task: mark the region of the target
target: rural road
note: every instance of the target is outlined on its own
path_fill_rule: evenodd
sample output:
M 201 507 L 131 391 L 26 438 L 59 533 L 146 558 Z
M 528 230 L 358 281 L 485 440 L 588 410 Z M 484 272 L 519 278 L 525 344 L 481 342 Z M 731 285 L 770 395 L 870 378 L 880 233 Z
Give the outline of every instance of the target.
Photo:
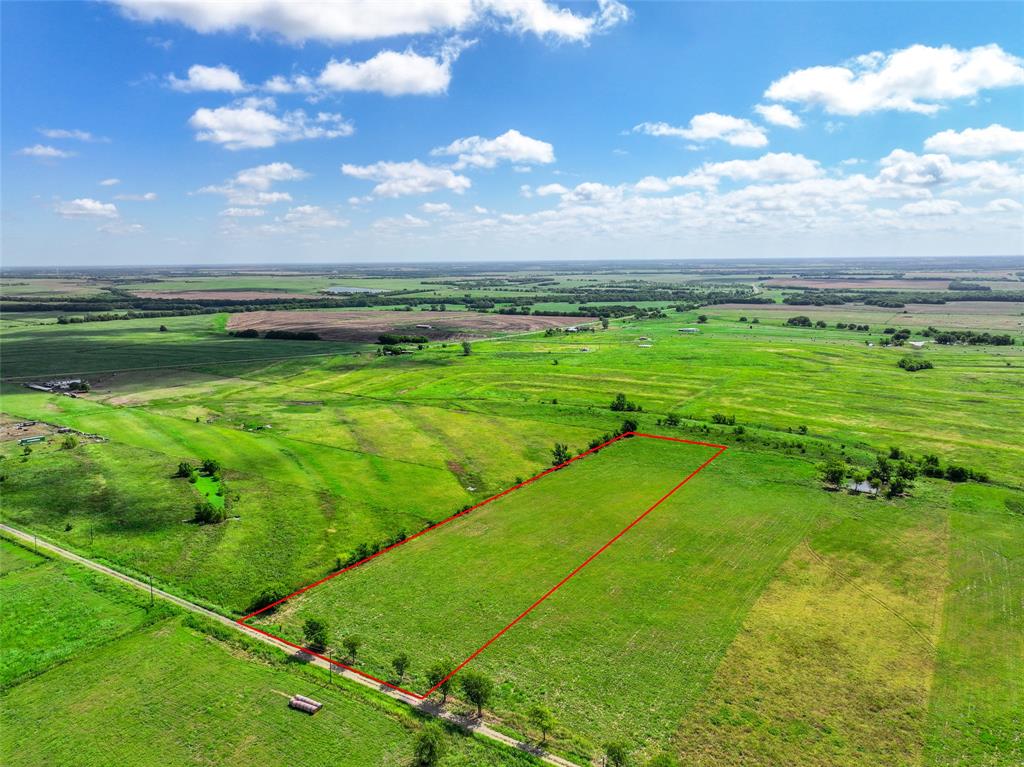
M 541 751 L 533 744 L 517 740 L 476 721 L 470 720 L 441 709 L 437 703 L 430 701 L 422 701 L 369 680 L 353 672 L 336 667 L 321 659 L 304 655 L 310 664 L 333 672 L 425 713 L 445 720 L 476 734 L 529 753 L 546 763 L 560 767 L 581 767 L 576 763 Z M 152 591 L 149 584 L 104 565 L 81 556 L 16 528 L 0 523 L 0 531 L 24 543 L 107 575 L 146 592 Z M 252 629 L 234 620 L 162 590 L 152 588 L 153 595 L 184 609 L 204 616 L 291 655 L 300 655 L 294 648 L 274 638 Z

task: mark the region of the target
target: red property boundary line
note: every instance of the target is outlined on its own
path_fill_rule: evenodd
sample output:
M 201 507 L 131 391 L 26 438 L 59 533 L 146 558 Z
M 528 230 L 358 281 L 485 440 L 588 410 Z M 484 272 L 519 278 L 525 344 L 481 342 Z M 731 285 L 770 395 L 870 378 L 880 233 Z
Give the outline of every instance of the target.
M 434 524 L 355 563 L 335 572 L 237 620 L 239 624 L 302 652 L 421 701 L 427 698 L 572 578 L 722 454 L 728 446 L 640 432 L 626 432 L 540 473 L 440 522 Z M 360 566 L 431 531 L 443 526 L 573 463 L 622 439 L 640 437 L 713 448 L 717 451 L 673 487 L 532 604 L 463 661 L 446 677 L 422 694 L 411 691 L 273 634 L 248 624 L 251 619 L 342 574 Z

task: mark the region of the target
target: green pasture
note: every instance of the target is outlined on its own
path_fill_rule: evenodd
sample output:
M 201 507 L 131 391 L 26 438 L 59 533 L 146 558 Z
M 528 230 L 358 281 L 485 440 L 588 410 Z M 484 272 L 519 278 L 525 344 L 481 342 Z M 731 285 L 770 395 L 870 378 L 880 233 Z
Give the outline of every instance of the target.
M 242 763 L 281 764 L 300 756 L 302 765 L 408 765 L 422 720 L 398 704 L 381 700 L 355 685 L 288 661 L 275 651 L 232 638 L 232 632 L 215 631 L 202 621 L 182 620 L 169 607 L 143 608 L 144 595 L 80 567 L 55 561 L 23 573 L 31 579 L 15 573 L 0 578 L 5 613 L 0 648 L 4 688 L 0 693 L 0 750 L 6 765 L 180 765 Z M 440 763 L 446 767 L 509 767 L 536 763 L 531 757 L 451 730 L 448 735 L 449 755 Z M 325 704 L 314 718 L 287 708 L 287 700 L 292 694 L 304 694 Z
M 46 561 L 43 557 L 24 547 L 0 537 L 0 577 L 23 569 L 33 567 Z
M 611 736 L 627 740 L 638 764 L 664 750 L 694 764 L 891 765 L 1011 765 L 1022 761 L 1022 575 L 1020 568 L 1024 353 L 1019 306 L 975 307 L 949 304 L 938 315 L 863 307 L 711 307 L 658 320 L 620 320 L 595 333 L 520 336 L 471 346 L 437 344 L 403 357 L 375 357 L 372 346 L 231 338 L 224 314 L 67 325 L 27 325 L 14 314 L 0 320 L 2 412 L 97 434 L 106 440 L 62 451 L 56 442 L 25 457 L 13 442 L 0 446 L 4 520 L 228 614 L 242 615 L 265 589 L 286 593 L 328 574 L 360 546 L 422 529 L 547 467 L 556 440 L 576 451 L 634 417 L 642 430 L 730 444 L 729 451 L 472 662 L 497 682 L 492 716 L 511 733 L 531 732 L 524 713 L 539 701 L 561 720 L 552 738 L 555 750 L 584 762 Z M 37 661 L 25 651 L 5 663 L 4 754 L 31 763 L 146 763 L 150 737 L 179 764 L 198 753 L 233 762 L 236 754 L 269 763 L 287 761 L 271 742 L 296 724 L 276 698 L 249 700 L 251 689 L 294 687 L 290 671 L 258 662 L 171 620 L 149 626 L 146 611 L 19 547 L 0 543 L 0 591 L 6 616 L 39 613 L 24 626 L 54 649 Z M 550 584 L 677 467 L 648 442 L 631 439 L 420 540 L 443 555 L 413 562 L 414 543 L 332 581 L 266 620 L 294 637 L 307 613 L 327 621 L 335 638 L 358 631 L 366 640 L 357 665 L 386 674 L 395 652 L 413 657 L 408 684 L 420 690 L 428 663 L 475 648 L 531 603 L 525 572 Z M 991 486 L 920 480 L 909 498 L 871 500 L 822 490 L 813 466 L 829 451 L 864 465 L 893 446 L 989 473 Z M 415 726 L 361 701 L 326 724 L 295 735 L 313 763 L 406 764 Z M 884 326 L 921 328 L 928 324 L 1012 332 L 1018 345 L 887 349 L 878 346 Z M 191 524 L 198 488 L 172 476 L 179 461 L 221 463 L 233 518 L 217 526 Z M 77 398 L 29 391 L 24 379 L 82 372 L 93 390 Z M 156 707 L 110 708 L 119 691 L 132 702 L 147 689 L 166 695 Z M 907 353 L 931 360 L 935 368 L 910 374 L 895 365 Z M 612 413 L 607 406 L 619 391 L 644 408 L 641 413 Z M 786 327 L 784 318 L 799 314 L 827 320 L 828 329 Z M 450 756 L 451 764 L 489 764 L 494 754 L 469 750 Z M 71 738 L 61 726 L 75 704 L 84 724 Z M 620 447 L 629 455 L 623 474 L 603 473 Z M 95 622 L 110 629 L 101 646 L 83 639 Z M 836 321 L 869 323 L 870 334 L 836 329 Z M 23 735 L 26 721 L 39 722 L 35 747 Z M 81 603 L 81 623 L 55 618 Z M 736 427 L 709 424 L 715 413 L 735 417 Z M 575 486 L 593 473 L 593 500 Z M 446 605 L 470 605 L 439 625 Z M 116 744 L 111 762 L 96 756 L 105 742 Z M 5 645 L 22 648 L 17 620 Z M 670 412 L 684 417 L 678 427 L 658 425 Z M 233 688 L 220 665 L 249 684 Z
M 662 505 L 471 663 L 498 682 L 494 708 L 515 731 L 529 731 L 524 712 L 540 701 L 556 711 L 562 724 L 555 736 L 555 749 L 582 761 L 595 754 L 604 738 L 625 738 L 637 753 L 649 756 L 673 746 L 672 734 L 710 681 L 754 602 L 804 537 L 836 518 L 883 517 L 901 506 L 821 491 L 808 464 L 733 447 Z M 345 655 L 339 641 L 350 633 L 365 637 L 356 665 L 393 680 L 387 664 L 396 653 L 405 652 L 414 660 L 407 683 L 420 690 L 425 670 L 438 658 L 465 656 L 465 633 L 486 634 L 484 623 L 498 628 L 531 603 L 523 584 L 527 576 L 545 567 L 548 536 L 539 536 L 533 547 L 506 534 L 536 516 L 558 515 L 533 522 L 558 528 L 553 540 L 567 546 L 561 535 L 600 516 L 606 494 L 613 506 L 623 480 L 611 464 L 619 457 L 626 472 L 659 478 L 674 462 L 659 444 L 638 439 L 615 447 L 536 483 L 537 491 L 547 482 L 548 502 L 538 494 L 513 494 L 479 515 L 444 527 L 307 593 L 260 623 L 296 638 L 305 617 L 314 616 L 328 623 L 339 655 Z M 594 496 L 578 489 L 607 465 L 608 482 L 595 481 Z M 868 528 L 860 534 L 884 547 L 885 529 Z M 486 568 L 472 565 L 478 555 L 490 563 Z M 898 642 L 889 651 L 902 657 Z M 546 590 L 538 582 L 534 599 Z
M 147 597 L 118 583 L 109 577 L 57 561 L 46 560 L 14 543 L 1 539 L 3 544 L 5 571 L 0 580 L 0 603 L 4 617 L 0 624 L 0 688 L 7 688 L 69 659 L 137 629 L 165 612 L 159 607 L 150 614 Z M 32 565 L 11 571 L 5 564 L 15 556 Z

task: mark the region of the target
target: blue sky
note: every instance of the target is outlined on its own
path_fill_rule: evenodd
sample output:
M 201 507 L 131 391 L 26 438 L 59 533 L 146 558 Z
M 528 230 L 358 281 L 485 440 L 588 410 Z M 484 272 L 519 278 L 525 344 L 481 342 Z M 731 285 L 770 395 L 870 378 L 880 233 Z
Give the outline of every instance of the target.
M 7 265 L 594 258 L 1020 254 L 1024 248 L 1024 49 L 1024 4 L 948 3 L 558 3 L 541 0 L 427 0 L 397 4 L 202 3 L 191 0 L 126 0 L 113 3 L 4 3 L 2 7 L 3 262 Z

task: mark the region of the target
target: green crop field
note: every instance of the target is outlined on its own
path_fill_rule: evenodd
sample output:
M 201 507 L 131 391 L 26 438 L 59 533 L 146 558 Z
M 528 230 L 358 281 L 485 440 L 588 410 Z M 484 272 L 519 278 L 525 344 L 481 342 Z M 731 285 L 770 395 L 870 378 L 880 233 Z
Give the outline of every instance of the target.
M 700 303 L 701 291 L 743 290 L 795 268 L 731 268 L 714 275 L 677 268 L 647 273 L 613 269 L 391 274 L 365 272 L 140 274 L 132 290 L 317 290 L 332 284 L 415 291 L 468 308 L 480 297 L 554 311 L 633 306 L 584 332 L 540 332 L 471 343 L 437 342 L 391 357 L 375 345 L 228 336 L 229 312 L 58 324 L 3 307 L 0 462 L 1 521 L 234 618 L 335 572 L 354 558 L 424 529 L 549 467 L 556 442 L 575 454 L 633 421 L 639 431 L 730 446 L 721 456 L 468 664 L 496 684 L 485 714 L 488 725 L 525 741 L 540 738 L 528 712 L 541 703 L 559 720 L 544 745 L 583 766 L 611 739 L 626 742 L 635 766 L 666 754 L 686 765 L 1012 765 L 1024 761 L 1019 722 L 1024 720 L 1024 439 L 1024 351 L 1021 301 L 964 301 L 885 308 L 855 300 L 835 305 Z M 284 763 L 301 750 L 306 763 L 407 765 L 423 719 L 393 702 L 285 657 L 230 638 L 93 573 L 0 540 L 2 743 L 4 764 Z M 633 437 L 602 450 L 319 586 L 257 619 L 254 624 L 303 645 L 306 618 L 326 624 L 331 657 L 343 658 L 345 636 L 363 637 L 354 666 L 395 682 L 394 656 L 410 657 L 401 685 L 422 692 L 433 663 L 466 658 L 714 452 L 707 448 Z M 924 467 L 924 455 L 974 474 L 947 478 L 918 476 L 906 492 L 875 498 L 825 488 L 819 466 L 833 458 L 864 474 L 884 455 Z M 452 733 L 446 765 L 534 763 L 535 758 Z M 1010 334 L 1013 345 L 938 344 L 929 327 Z M 287 710 L 282 694 L 303 690 L 329 703 L 312 719 Z M 25 387 L 65 373 L 90 384 L 74 397 Z M 219 462 L 224 496 L 210 477 L 177 478 L 178 463 Z M 199 525 L 194 506 L 203 498 L 224 500 L 227 520 Z M 118 281 L 64 277 L 57 298 Z M 27 452 L 18 443 L 26 420 L 50 435 Z M 904 328 L 921 348 L 889 345 L 885 327 Z M 650 292 L 666 288 L 697 291 L 689 304 Z M 456 683 L 448 709 L 466 713 L 473 708 Z M 934 367 L 909 373 L 896 363 L 909 355 Z M 619 392 L 635 407 L 625 412 L 609 407 Z M 81 432 L 65 449 L 58 427 Z M 812 328 L 785 324 L 796 314 L 811 318 Z M 777 301 L 797 291 L 759 288 Z

